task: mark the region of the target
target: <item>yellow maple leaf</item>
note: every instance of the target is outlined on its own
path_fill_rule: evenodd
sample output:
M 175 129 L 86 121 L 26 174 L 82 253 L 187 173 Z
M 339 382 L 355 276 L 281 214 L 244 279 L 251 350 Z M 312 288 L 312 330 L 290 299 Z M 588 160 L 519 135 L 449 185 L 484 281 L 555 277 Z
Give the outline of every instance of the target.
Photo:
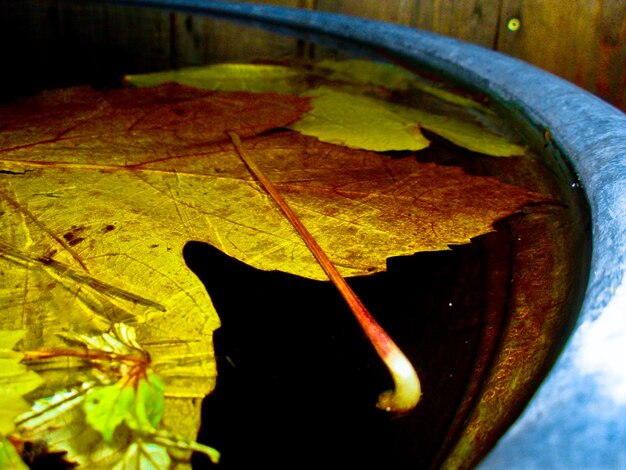
M 495 156 L 523 155 L 526 149 L 475 124 L 450 116 L 439 115 L 359 94 L 355 94 L 326 87 L 322 87 L 305 93 L 312 97 L 313 109 L 289 127 L 307 135 L 315 136 L 322 141 L 375 151 L 418 150 L 428 147 L 429 142 L 420 131 L 421 127 L 439 135 L 458 145 L 473 151 Z
M 163 423 L 175 432 L 193 438 L 199 423 L 199 399 L 211 391 L 216 381 L 212 334 L 220 322 L 203 286 L 184 264 L 182 249 L 189 240 L 207 241 L 227 254 L 260 269 L 279 270 L 315 279 L 326 277 L 298 235 L 247 171 L 225 133 L 232 130 L 242 135 L 249 150 L 344 276 L 384 271 L 387 257 L 444 249 L 491 230 L 493 222 L 542 197 L 489 178 L 468 176 L 458 169 L 335 146 L 290 131 L 254 136 L 261 132 L 290 124 L 309 108 L 308 99 L 274 94 L 215 93 L 174 85 L 100 93 L 86 89 L 62 90 L 0 108 L 0 207 L 3 222 L 0 232 L 1 308 L 9 314 L 2 318 L 1 328 L 26 328 L 25 350 L 64 344 L 58 333 L 100 334 L 119 321 L 137 328 L 137 342 L 150 353 L 152 369 L 163 378 L 166 399 Z M 59 367 L 53 382 L 76 377 Z
M 170 82 L 211 90 L 228 91 L 269 92 L 289 93 L 294 94 L 302 90 L 304 86 L 302 82 L 303 75 L 299 70 L 280 65 L 249 64 L 229 63 L 227 64 L 216 64 L 150 73 L 125 76 L 125 80 L 134 86 L 141 87 L 149 87 Z

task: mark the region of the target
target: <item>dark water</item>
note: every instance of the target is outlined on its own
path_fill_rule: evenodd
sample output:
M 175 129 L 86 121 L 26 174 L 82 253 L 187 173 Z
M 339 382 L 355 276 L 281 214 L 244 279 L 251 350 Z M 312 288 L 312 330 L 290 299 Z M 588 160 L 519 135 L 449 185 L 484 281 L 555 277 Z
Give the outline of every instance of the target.
M 379 393 L 392 387 L 391 378 L 338 293 L 329 282 L 314 281 L 283 273 L 258 271 L 227 256 L 209 245 L 191 241 L 183 252 L 188 265 L 204 283 L 224 326 L 214 333 L 218 372 L 217 389 L 204 400 L 199 441 L 222 451 L 221 469 L 326 467 L 404 469 L 426 469 L 438 466 L 462 431 L 473 408 L 481 399 L 481 388 L 503 342 L 520 340 L 507 329 L 517 312 L 528 315 L 548 342 L 541 351 L 523 353 L 532 358 L 531 380 L 506 398 L 506 410 L 494 411 L 493 421 L 482 433 L 483 441 L 466 461 L 476 463 L 523 408 L 566 339 L 584 291 L 586 248 L 586 222 L 562 167 L 545 165 L 533 153 L 521 158 L 493 158 L 467 152 L 430 135 L 434 145 L 414 156 L 421 161 L 461 167 L 469 174 L 489 175 L 556 198 L 544 205 L 533 206 L 496 224 L 496 231 L 445 252 L 422 253 L 387 260 L 388 272 L 348 280 L 351 286 L 416 367 L 423 386 L 422 402 L 407 416 L 396 417 L 374 407 Z M 194 469 L 212 466 L 203 456 L 193 458 Z M 540 345 L 531 334 L 527 345 Z
M 259 271 L 229 257 L 209 245 L 194 242 L 187 245 L 184 254 L 189 266 L 205 284 L 223 323 L 214 336 L 218 368 L 217 389 L 204 400 L 202 428 L 198 440 L 218 448 L 224 457 L 219 467 L 227 469 L 261 468 L 300 468 L 306 464 L 322 468 L 339 465 L 349 468 L 424 468 L 434 456 L 465 388 L 481 329 L 481 296 L 484 289 L 480 268 L 484 247 L 482 243 L 467 245 L 448 252 L 426 253 L 388 260 L 388 272 L 350 280 L 351 285 L 377 319 L 413 361 L 423 382 L 425 396 L 416 410 L 407 416 L 395 417 L 374 407 L 378 394 L 392 385 L 386 370 L 336 290 L 330 283 L 305 279 L 283 273 Z M 489 236 L 504 256 L 507 250 L 506 228 Z M 211 464 L 198 456 L 194 461 L 195 468 L 203 468 Z

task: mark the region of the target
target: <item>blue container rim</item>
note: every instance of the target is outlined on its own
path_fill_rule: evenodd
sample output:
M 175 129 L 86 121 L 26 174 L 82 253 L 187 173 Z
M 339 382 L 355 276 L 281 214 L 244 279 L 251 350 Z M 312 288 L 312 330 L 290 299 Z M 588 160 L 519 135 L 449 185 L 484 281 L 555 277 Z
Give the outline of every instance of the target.
M 593 244 L 588 285 L 582 309 L 573 331 L 557 361 L 523 413 L 480 464 L 480 468 L 618 468 L 626 459 L 626 369 L 623 365 L 626 347 L 626 115 L 597 97 L 568 82 L 529 64 L 497 52 L 448 37 L 404 26 L 345 15 L 257 4 L 203 0 L 107 0 L 111 3 L 150 7 L 257 22 L 264 25 L 290 29 L 354 43 L 420 64 L 473 89 L 480 90 L 498 103 L 517 112 L 537 130 L 548 130 L 552 141 L 565 157 L 578 176 L 591 210 Z

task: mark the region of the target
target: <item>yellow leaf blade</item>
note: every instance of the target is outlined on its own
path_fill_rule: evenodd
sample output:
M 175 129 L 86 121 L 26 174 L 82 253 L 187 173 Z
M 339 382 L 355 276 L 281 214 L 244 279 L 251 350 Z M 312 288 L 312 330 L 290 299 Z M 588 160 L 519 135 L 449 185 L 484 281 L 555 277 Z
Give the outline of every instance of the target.
M 218 64 L 145 74 L 129 75 L 125 76 L 125 80 L 131 85 L 139 87 L 149 87 L 166 83 L 174 82 L 203 89 L 223 91 L 243 91 L 259 93 L 268 92 L 286 93 L 295 94 L 302 88 L 298 79 L 301 75 L 299 71 L 285 66 L 273 65 L 233 64 Z
M 418 127 L 398 114 L 384 102 L 373 98 L 333 90 L 329 88 L 320 88 L 307 93 L 307 96 L 313 96 L 313 110 L 289 127 L 304 134 L 316 137 L 322 141 L 354 148 L 376 151 L 403 150 L 420 150 L 429 146 L 429 141 L 423 136 Z

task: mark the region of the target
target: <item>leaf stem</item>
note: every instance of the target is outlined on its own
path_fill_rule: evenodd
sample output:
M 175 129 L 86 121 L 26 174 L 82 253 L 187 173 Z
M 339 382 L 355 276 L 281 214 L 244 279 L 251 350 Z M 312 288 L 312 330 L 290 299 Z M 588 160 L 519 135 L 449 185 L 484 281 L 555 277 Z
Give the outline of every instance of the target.
M 231 132 L 227 132 L 238 154 L 249 170 L 271 197 L 294 227 L 310 250 L 328 277 L 337 288 L 345 300 L 381 359 L 387 367 L 394 382 L 395 390 L 383 392 L 379 397 L 377 407 L 395 413 L 405 413 L 413 409 L 419 401 L 421 394 L 420 382 L 414 368 L 408 359 L 380 325 L 375 320 L 361 301 L 314 238 L 291 209 L 274 185 L 260 169 L 244 147 L 238 134 Z

